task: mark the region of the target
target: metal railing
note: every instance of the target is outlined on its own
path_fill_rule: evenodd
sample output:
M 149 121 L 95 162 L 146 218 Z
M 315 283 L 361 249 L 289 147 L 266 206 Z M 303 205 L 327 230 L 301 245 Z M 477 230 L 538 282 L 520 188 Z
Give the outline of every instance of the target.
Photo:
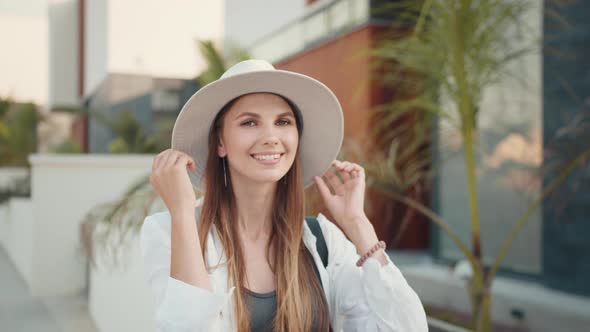
M 249 49 L 253 57 L 258 58 L 265 59 L 271 62 L 276 62 L 295 54 L 321 41 L 334 36 L 353 27 L 360 25 L 369 21 L 370 15 L 370 0 L 336 0 L 276 30 L 253 43 Z

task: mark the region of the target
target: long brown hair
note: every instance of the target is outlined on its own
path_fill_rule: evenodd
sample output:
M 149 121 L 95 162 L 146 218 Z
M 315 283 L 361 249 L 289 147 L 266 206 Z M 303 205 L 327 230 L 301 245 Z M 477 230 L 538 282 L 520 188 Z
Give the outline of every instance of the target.
M 276 193 L 272 208 L 272 228 L 266 249 L 266 258 L 275 276 L 277 308 L 273 322 L 273 330 L 278 332 L 311 331 L 317 321 L 317 331 L 331 331 L 329 316 L 329 308 L 321 285 L 313 268 L 313 262 L 303 242 L 304 218 L 304 198 L 302 172 L 298 147 L 293 165 L 284 177 L 277 184 Z M 223 123 L 223 117 L 239 97 L 232 100 L 221 109 L 212 125 L 209 139 L 208 156 L 205 172 L 205 189 L 198 230 L 202 251 L 204 258 L 209 230 L 212 226 L 216 227 L 227 258 L 228 274 L 228 288 L 231 281 L 236 288 L 234 294 L 236 325 L 238 332 L 250 331 L 250 316 L 245 300 L 244 282 L 246 274 L 244 258 L 238 234 L 237 210 L 231 178 L 227 173 L 227 187 L 225 187 L 222 160 L 216 155 Z M 280 96 L 288 103 L 295 114 L 300 140 L 303 126 L 297 106 L 287 99 Z M 275 248 L 274 258 L 271 263 L 270 248 Z

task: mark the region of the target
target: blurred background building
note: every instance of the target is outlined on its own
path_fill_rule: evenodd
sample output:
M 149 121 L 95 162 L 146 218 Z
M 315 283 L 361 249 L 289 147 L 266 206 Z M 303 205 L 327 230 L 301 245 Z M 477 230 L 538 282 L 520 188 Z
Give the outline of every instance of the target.
M 244 49 L 251 57 L 269 60 L 276 68 L 300 72 L 318 79 L 331 88 L 342 103 L 345 120 L 345 144 L 358 142 L 369 154 L 389 148 L 370 133 L 381 121 L 374 108 L 402 97 L 395 88 L 385 84 L 370 55 L 397 18 L 394 12 L 382 12 L 377 9 L 397 1 L 373 0 L 227 0 L 223 1 L 153 0 L 34 0 L 26 1 L 0 1 L 0 39 L 7 41 L 0 60 L 0 97 L 11 96 L 17 108 L 31 101 L 48 119 L 39 125 L 38 152 L 45 152 L 71 136 L 83 153 L 100 154 L 113 152 L 117 120 L 142 129 L 146 138 L 156 134 L 168 144 L 172 125 L 183 104 L 201 85 L 197 78 L 210 65 L 199 50 L 198 41 L 210 40 L 222 53 L 234 47 Z M 548 172 L 557 152 L 567 152 L 572 142 L 566 142 L 563 126 L 577 117 L 590 114 L 590 48 L 589 1 L 575 1 L 563 7 L 550 0 L 540 1 L 522 21 L 543 39 L 543 50 L 519 59 L 512 68 L 523 83 L 500 82 L 482 97 L 478 142 L 477 177 L 484 262 L 491 262 L 517 217 L 537 198 L 556 173 Z M 590 241 L 590 204 L 588 168 L 579 171 L 533 213 L 502 263 L 495 302 L 498 319 L 522 327 L 528 327 L 527 314 L 541 322 L 577 322 L 579 327 L 590 314 Z M 386 240 L 396 262 L 410 264 L 413 268 L 402 269 L 427 305 L 465 308 L 464 298 L 457 300 L 457 283 L 449 280 L 449 272 L 468 275 L 470 271 L 459 271 L 465 259 L 449 237 L 420 214 L 412 214 L 407 229 L 400 222 L 406 215 L 407 207 L 368 187 L 367 212 L 380 238 Z M 470 219 L 460 135 L 438 118 L 433 125 L 431 146 L 434 150 L 431 166 L 436 175 L 426 190 L 409 194 L 444 217 L 466 243 L 470 243 Z M 312 210 L 328 214 L 320 204 L 312 204 Z M 427 264 L 416 269 L 415 262 Z M 313 188 L 307 194 L 316 195 Z
M 159 126 L 164 126 L 174 120 L 181 106 L 197 89 L 194 79 L 199 72 L 205 69 L 205 64 L 198 53 L 197 40 L 207 39 L 220 42 L 223 34 L 222 2 L 200 1 L 177 1 L 173 2 L 149 1 L 129 1 L 117 2 L 102 0 L 97 1 L 72 0 L 68 1 L 51 1 L 49 5 L 50 47 L 50 97 L 49 107 L 53 109 L 66 106 L 84 107 L 109 117 L 120 111 L 131 111 L 149 135 Z M 108 142 L 113 139 L 113 134 L 101 123 L 91 117 L 77 117 L 72 129 L 85 152 L 107 152 Z

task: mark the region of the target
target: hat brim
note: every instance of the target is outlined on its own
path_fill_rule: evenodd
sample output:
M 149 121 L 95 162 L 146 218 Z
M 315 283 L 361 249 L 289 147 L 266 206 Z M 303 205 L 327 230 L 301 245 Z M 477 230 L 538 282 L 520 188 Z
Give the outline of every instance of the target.
M 271 70 L 239 74 L 215 81 L 205 86 L 198 91 L 186 102 L 177 118 L 173 129 L 171 147 L 176 150 L 184 152 L 191 156 L 195 162 L 195 171 L 187 170 L 194 188 L 203 191 L 203 179 L 208 153 L 208 139 L 210 127 L 217 114 L 226 103 L 239 96 L 250 93 L 267 92 L 282 95 L 298 106 L 304 124 L 304 128 L 300 142 L 299 152 L 303 170 L 304 189 L 313 184 L 313 177 L 324 173 L 330 167 L 332 162 L 337 156 L 342 144 L 344 126 L 341 106 L 337 98 L 329 88 L 319 81 L 308 76 L 290 71 Z

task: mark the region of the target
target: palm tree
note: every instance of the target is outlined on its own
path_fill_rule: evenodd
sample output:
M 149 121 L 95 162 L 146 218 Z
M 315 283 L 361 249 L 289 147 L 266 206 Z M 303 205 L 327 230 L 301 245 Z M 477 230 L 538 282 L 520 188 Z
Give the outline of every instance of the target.
M 117 136 L 109 145 L 109 153 L 156 153 L 159 147 L 158 147 L 155 136 L 148 136 L 144 131 L 141 124 L 133 114 L 132 112 L 128 111 L 118 112 L 118 116 L 112 120 L 108 120 L 107 125 Z
M 5 118 L 10 108 L 11 104 L 10 100 L 2 98 L 0 98 L 0 139 L 5 139 L 8 135 L 8 126 Z
M 36 106 L 32 103 L 16 104 L 9 100 L 0 98 L 0 164 L 6 166 L 24 166 L 28 165 L 28 155 L 37 150 L 37 126 L 44 118 L 38 111 Z
M 231 47 L 225 55 L 217 49 L 212 41 L 208 40 L 203 40 L 198 42 L 198 45 L 201 55 L 204 59 L 207 65 L 207 67 L 196 79 L 201 86 L 207 85 L 207 84 L 216 80 L 223 75 L 224 72 L 236 63 L 251 58 L 248 52 L 238 47 Z
M 23 166 L 27 167 L 27 175 L 21 178 L 13 179 L 11 184 L 4 188 L 0 188 L 0 204 L 12 197 L 26 197 L 30 196 L 30 170 L 28 160 L 29 154 L 34 153 L 37 149 L 37 126 L 44 118 L 38 111 L 36 106 L 32 103 L 18 104 L 13 102 L 7 98 L 0 98 L 0 166 Z
M 398 185 L 382 185 L 391 180 L 376 172 L 367 172 L 377 179 L 377 189 L 417 210 L 439 226 L 458 247 L 471 266 L 473 274 L 466 285 L 472 304 L 473 327 L 478 331 L 486 332 L 491 331 L 491 284 L 509 248 L 531 215 L 543 200 L 577 167 L 590 157 L 590 147 L 586 139 L 575 153 L 561 159 L 560 167 L 554 178 L 542 189 L 541 193 L 516 221 L 490 265 L 485 268 L 482 258 L 478 194 L 476 186 L 476 175 L 477 123 L 482 95 L 487 88 L 511 75 L 508 67 L 514 60 L 539 49 L 538 42 L 526 34 L 526 27 L 520 19 L 533 7 L 531 1 L 463 0 L 403 0 L 383 6 L 384 10 L 395 10 L 397 20 L 394 24 L 394 37 L 385 39 L 372 53 L 392 69 L 384 75 L 384 79 L 403 91 L 409 91 L 413 98 L 394 102 L 383 110 L 388 114 L 383 121 L 388 124 L 405 114 L 412 113 L 432 114 L 452 124 L 460 134 L 466 175 L 471 228 L 471 247 L 462 240 L 448 222 L 421 203 L 400 193 Z M 379 165 L 392 168 L 395 161 L 382 160 Z
M 50 153 L 61 154 L 81 154 L 82 152 L 82 148 L 80 144 L 74 139 L 72 137 L 68 137 L 58 144 L 50 147 L 49 150 Z

